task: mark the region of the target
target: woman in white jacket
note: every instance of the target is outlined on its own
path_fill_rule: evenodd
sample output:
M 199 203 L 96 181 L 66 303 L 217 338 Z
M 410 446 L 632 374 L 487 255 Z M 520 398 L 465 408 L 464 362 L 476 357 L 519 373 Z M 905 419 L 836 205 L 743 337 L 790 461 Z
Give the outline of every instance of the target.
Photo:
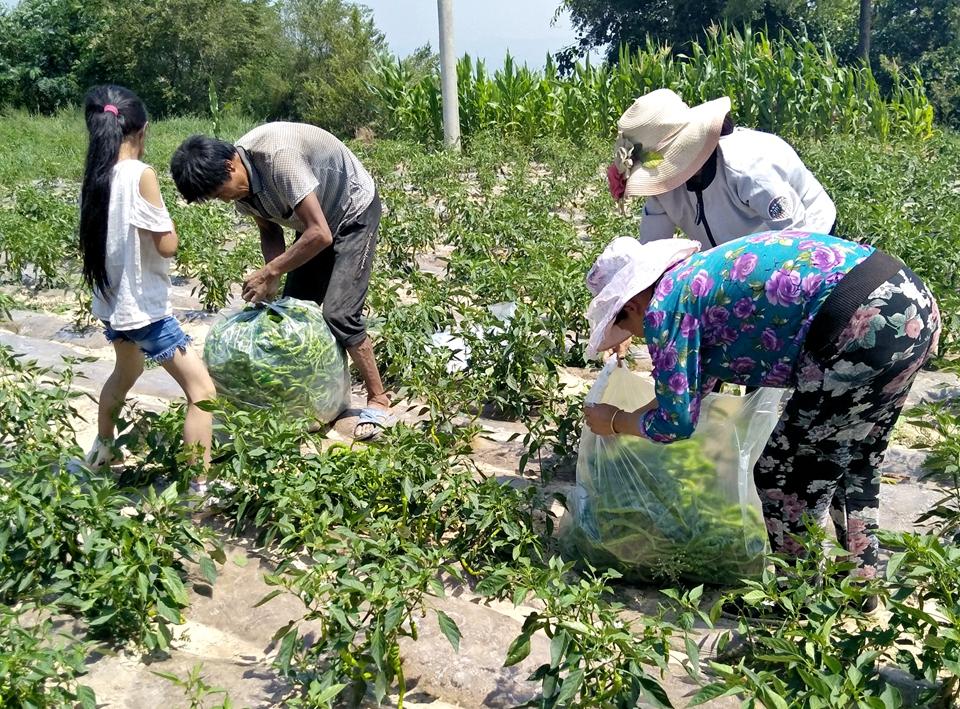
M 637 99 L 618 121 L 618 136 L 608 177 L 613 198 L 646 197 L 640 228 L 640 242 L 672 237 L 678 229 L 708 249 L 744 235 L 768 230 L 795 229 L 824 234 L 835 232 L 836 210 L 831 198 L 789 144 L 773 134 L 734 127 L 730 115 L 730 98 L 724 97 L 690 108 L 670 89 L 658 89 Z

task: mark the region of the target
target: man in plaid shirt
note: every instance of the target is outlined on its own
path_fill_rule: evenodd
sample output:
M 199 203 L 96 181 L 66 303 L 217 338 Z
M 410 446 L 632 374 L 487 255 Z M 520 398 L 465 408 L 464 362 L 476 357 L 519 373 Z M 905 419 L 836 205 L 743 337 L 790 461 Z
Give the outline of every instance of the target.
M 320 128 L 306 124 L 275 122 L 256 127 L 233 144 L 198 134 L 183 142 L 173 156 L 170 168 L 179 191 L 188 202 L 216 199 L 235 203 L 239 212 L 250 216 L 259 227 L 265 265 L 244 279 L 242 295 L 246 301 L 258 302 L 275 298 L 282 274 L 287 274 L 283 295 L 316 302 L 322 306 L 325 319 L 338 341 L 347 349 L 365 384 L 368 404 L 362 411 L 355 432 L 356 439 L 370 439 L 395 420 L 389 413 L 390 400 L 384 388 L 365 327 L 362 312 L 368 288 L 382 207 L 372 178 L 352 152 L 340 140 Z M 293 229 L 297 237 L 287 249 L 282 227 Z

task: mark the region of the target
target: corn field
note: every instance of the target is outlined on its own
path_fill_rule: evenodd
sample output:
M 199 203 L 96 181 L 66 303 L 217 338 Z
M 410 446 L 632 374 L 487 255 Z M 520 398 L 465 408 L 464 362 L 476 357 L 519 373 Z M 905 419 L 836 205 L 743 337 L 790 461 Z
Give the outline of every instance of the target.
M 517 65 L 508 55 L 501 70 L 490 73 L 483 62 L 466 55 L 457 63 L 461 132 L 466 137 L 492 129 L 530 141 L 549 135 L 577 140 L 585 136 L 612 136 L 617 118 L 635 98 L 659 87 L 672 88 L 691 105 L 725 95 L 731 97 L 736 123 L 788 135 L 816 137 L 832 133 L 865 135 L 884 140 L 898 135 L 927 139 L 933 134 L 934 112 L 926 97 L 920 76 L 897 77 L 890 95 L 884 97 L 869 67 L 841 65 L 831 48 L 783 33 L 774 41 L 761 32 L 714 28 L 704 46 L 694 45 L 689 55 L 679 54 L 648 39 L 645 46 L 634 51 L 622 49 L 617 65 L 577 63 L 569 76 L 562 76 L 550 57 L 543 71 Z M 380 104 L 380 129 L 391 135 L 431 143 L 442 139 L 442 117 L 439 73 L 416 77 L 400 62 L 379 64 L 371 86 Z

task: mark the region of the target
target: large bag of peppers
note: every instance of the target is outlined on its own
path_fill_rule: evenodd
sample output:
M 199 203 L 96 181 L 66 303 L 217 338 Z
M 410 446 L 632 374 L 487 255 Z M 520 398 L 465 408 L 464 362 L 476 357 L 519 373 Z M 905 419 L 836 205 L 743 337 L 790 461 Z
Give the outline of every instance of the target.
M 291 298 L 283 298 L 274 302 L 249 306 L 217 323 L 209 332 L 204 349 L 204 360 L 217 388 L 218 395 L 240 408 L 275 408 L 291 419 L 308 419 L 326 423 L 336 418 L 348 406 L 350 390 L 346 357 L 323 318 L 321 309 L 314 303 Z
M 664 444 L 633 436 L 598 436 L 584 426 L 579 450 L 576 488 L 569 502 L 571 515 L 562 540 L 567 554 L 601 569 L 614 568 L 630 582 L 684 581 L 722 585 L 735 584 L 742 578 L 758 577 L 764 566 L 767 537 L 752 471 L 778 419 L 782 390 L 760 389 L 745 396 L 711 394 L 704 398 L 696 431 L 690 439 Z M 612 357 L 588 395 L 586 403 L 608 403 L 626 410 L 636 410 L 654 398 L 653 381 L 620 367 Z

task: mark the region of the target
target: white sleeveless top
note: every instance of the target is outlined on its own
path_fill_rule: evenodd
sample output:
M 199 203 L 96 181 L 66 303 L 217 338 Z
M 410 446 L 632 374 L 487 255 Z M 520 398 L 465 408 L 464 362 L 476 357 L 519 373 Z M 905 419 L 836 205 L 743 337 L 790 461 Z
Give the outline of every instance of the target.
M 144 327 L 171 314 L 169 269 L 172 259 L 162 257 L 158 252 L 152 235 L 137 231 L 142 229 L 154 232 L 172 231 L 173 225 L 166 207 L 155 207 L 140 194 L 139 185 L 143 171 L 150 166 L 140 161 L 131 159 L 119 161 L 113 169 L 108 217 L 107 238 L 105 263 L 108 282 L 107 293 L 94 288 L 92 311 L 95 317 L 108 322 L 114 330 L 122 331 Z

